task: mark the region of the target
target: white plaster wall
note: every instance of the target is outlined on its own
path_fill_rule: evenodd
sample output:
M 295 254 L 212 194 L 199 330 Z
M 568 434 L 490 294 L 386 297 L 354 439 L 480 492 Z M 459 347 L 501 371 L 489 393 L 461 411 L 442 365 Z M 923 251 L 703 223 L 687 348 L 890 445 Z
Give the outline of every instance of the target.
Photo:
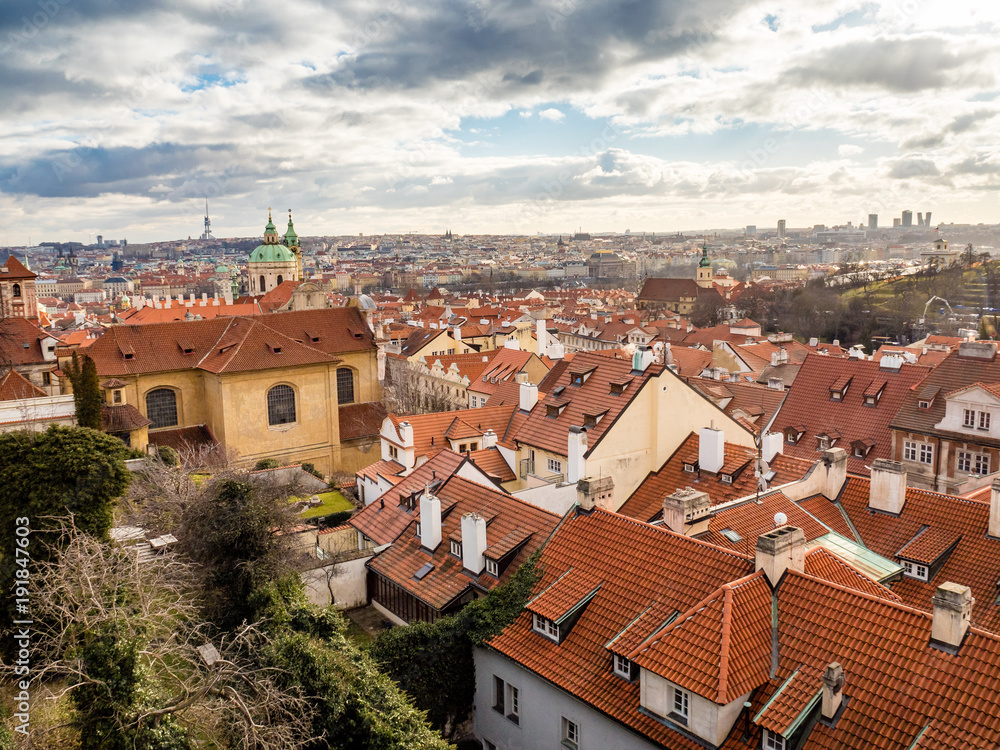
M 577 501 L 577 485 L 574 483 L 558 485 L 549 484 L 517 491 L 512 494 L 519 499 L 554 513 L 561 516 Z
M 367 604 L 366 573 L 365 563 L 372 558 L 369 556 L 347 561 L 328 566 L 307 571 L 302 574 L 307 596 L 311 602 L 320 606 L 331 605 L 331 590 L 333 597 L 333 605 L 339 609 L 349 609 Z

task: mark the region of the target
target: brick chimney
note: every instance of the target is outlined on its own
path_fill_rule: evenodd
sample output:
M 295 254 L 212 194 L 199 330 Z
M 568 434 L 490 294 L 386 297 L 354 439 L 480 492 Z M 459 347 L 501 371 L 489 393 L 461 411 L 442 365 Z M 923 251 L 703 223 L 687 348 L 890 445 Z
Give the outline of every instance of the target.
M 421 547 L 434 551 L 440 543 L 442 538 L 442 527 L 441 504 L 439 498 L 426 490 L 420 497 L 420 507 Z
M 531 411 L 538 402 L 538 389 L 537 385 L 530 383 L 521 383 L 519 386 L 519 407 L 521 411 Z
M 587 432 L 585 428 L 577 426 L 570 426 L 568 433 L 567 447 L 568 452 L 566 483 L 576 483 L 586 476 L 586 462 L 585 455 L 587 448 Z
M 905 504 L 906 472 L 901 462 L 884 459 L 876 459 L 872 465 L 869 501 L 868 508 L 896 515 L 900 514 Z
M 931 642 L 947 649 L 957 650 L 961 645 L 970 625 L 972 609 L 975 602 L 969 587 L 954 582 L 946 582 L 937 588 L 936 595 L 932 598 L 933 608 L 933 616 Z
M 710 473 L 718 473 L 724 465 L 724 457 L 725 436 L 722 431 L 709 427 L 700 429 L 699 438 L 699 468 Z
M 461 529 L 463 568 L 477 575 L 483 572 L 485 564 L 484 552 L 487 546 L 487 531 L 485 518 L 475 513 L 465 513 L 461 519 Z
M 822 676 L 822 717 L 827 720 L 831 720 L 835 717 L 843 702 L 843 687 L 846 681 L 845 675 L 841 664 L 833 662 L 828 664 Z
M 756 570 L 763 570 L 771 586 L 776 586 L 786 571 L 790 569 L 800 572 L 804 571 L 804 562 L 806 541 L 804 532 L 799 528 L 786 525 L 758 537 L 755 549 Z
M 823 468 L 826 473 L 823 495 L 831 500 L 837 499 L 846 481 L 847 471 L 847 454 L 844 448 L 835 448 L 825 449 L 822 455 Z
M 663 525 L 676 533 L 692 536 L 707 532 L 712 517 L 710 496 L 705 492 L 688 487 L 683 489 L 679 489 L 672 494 L 665 497 L 663 501 Z
M 1000 479 L 994 479 L 991 485 L 990 505 L 988 529 L 988 536 L 996 538 L 1000 538 Z
M 776 455 L 783 453 L 784 435 L 780 432 L 775 433 L 771 432 L 765 432 L 761 438 L 762 457 L 765 461 L 770 462 L 774 459 Z
M 607 510 L 614 510 L 614 482 L 612 476 L 602 476 L 604 477 L 580 479 L 577 483 L 577 497 L 581 510 L 590 511 L 598 507 Z

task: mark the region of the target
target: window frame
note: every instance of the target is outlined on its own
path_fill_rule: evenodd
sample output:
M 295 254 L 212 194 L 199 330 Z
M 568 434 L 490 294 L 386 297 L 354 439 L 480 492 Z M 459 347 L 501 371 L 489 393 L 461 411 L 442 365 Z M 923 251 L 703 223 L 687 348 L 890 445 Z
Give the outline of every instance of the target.
M 548 457 L 547 460 L 547 470 L 551 473 L 562 474 L 562 461 L 554 458 Z
M 977 429 L 983 431 L 989 431 L 991 424 L 991 413 L 987 411 L 978 411 Z
M 536 613 L 532 613 L 532 629 L 536 632 L 553 641 L 558 643 L 560 639 L 560 626 L 552 620 L 543 617 Z
M 764 729 L 762 740 L 762 746 L 763 750 L 786 750 L 786 739 L 781 735 L 768 729 Z
M 580 727 L 579 723 L 564 716 L 561 719 L 561 745 L 569 750 L 577 750 L 580 746 Z
M 971 429 L 975 428 L 976 424 L 976 411 L 973 409 L 963 408 L 963 427 Z
M 904 574 L 906 576 L 918 580 L 925 581 L 929 581 L 929 570 L 928 566 L 908 560 L 903 560 Z
M 298 423 L 297 415 L 297 394 L 294 387 L 286 383 L 277 383 L 267 390 L 266 395 L 267 425 L 269 429 L 285 429 Z M 289 420 L 287 411 L 288 407 L 287 394 L 291 396 L 291 417 Z
M 674 686 L 671 704 L 672 709 L 671 714 L 673 717 L 680 718 L 686 723 L 690 716 L 690 692 L 678 686 Z
M 617 653 L 613 653 L 613 672 L 614 674 L 627 680 L 631 680 L 631 660 L 627 657 Z M 625 667 L 624 671 L 621 667 L 621 662 L 624 662 Z
M 506 683 L 505 704 L 506 718 L 516 724 L 520 724 L 520 705 L 519 688 L 509 683 Z
M 485 558 L 485 568 L 487 573 L 499 579 L 499 563 L 496 561 L 489 558 Z
M 144 397 L 144 402 L 146 409 L 146 417 L 153 422 L 148 428 L 151 430 L 175 428 L 180 426 L 180 410 L 176 390 L 168 387 L 158 387 L 148 390 Z M 155 410 L 150 410 L 150 397 L 159 393 L 170 394 L 172 400 L 173 423 L 169 424 L 158 424 L 158 418 L 162 415 L 160 410 L 164 407 L 158 405 Z
M 453 540 L 449 540 L 450 542 L 449 548 L 450 554 L 459 558 L 462 558 L 463 555 L 462 542 Z
M 338 405 L 345 405 L 357 403 L 356 392 L 356 387 L 354 370 L 349 367 L 338 367 L 335 374 L 337 389 L 337 401 Z M 349 395 L 346 391 L 346 387 L 342 389 L 342 381 L 343 377 L 342 373 L 350 375 L 350 390 Z

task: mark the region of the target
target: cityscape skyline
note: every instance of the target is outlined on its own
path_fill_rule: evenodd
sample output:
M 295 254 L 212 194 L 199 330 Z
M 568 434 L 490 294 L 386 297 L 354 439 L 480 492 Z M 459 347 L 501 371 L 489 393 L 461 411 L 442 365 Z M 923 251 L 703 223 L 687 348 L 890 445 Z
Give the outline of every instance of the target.
M 582 226 L 585 231 L 682 231 L 689 228 L 863 223 L 871 212 L 887 217 L 930 209 L 939 222 L 990 223 L 996 215 L 997 50 L 990 39 L 1000 26 L 1000 10 L 974 3 L 803 3 L 787 7 L 755 2 L 621 4 L 572 0 L 528 6 L 512 3 L 466 8 L 443 2 L 404 4 L 298 2 L 279 8 L 254 1 L 155 3 L 121 11 L 94 0 L 60 3 L 9 2 L 0 13 L 0 68 L 10 96 L 0 143 L 0 204 L 6 215 L 5 244 L 21 245 L 31 239 L 77 240 L 96 234 L 139 242 L 200 235 L 201 211 L 208 198 L 216 236 L 256 236 L 266 207 L 292 207 L 310 235 L 346 235 L 459 230 L 466 234 L 551 234 Z

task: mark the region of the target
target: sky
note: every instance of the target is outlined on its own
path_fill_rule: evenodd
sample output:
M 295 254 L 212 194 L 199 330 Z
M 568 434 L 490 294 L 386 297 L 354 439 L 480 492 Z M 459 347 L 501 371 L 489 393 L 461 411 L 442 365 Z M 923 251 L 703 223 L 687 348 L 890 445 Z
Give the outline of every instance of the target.
M 398 233 L 512 234 L 691 230 L 755 225 L 764 230 L 784 218 L 790 227 L 865 221 L 872 212 L 886 225 L 903 210 L 933 211 L 934 222 L 998 222 L 1000 119 L 1000 3 L 977 0 L 894 0 L 886 3 L 833 0 L 281 0 L 4 0 L 0 7 L 0 213 L 7 246 L 47 240 L 90 241 L 98 235 L 140 243 L 199 235 L 207 197 L 216 237 L 260 235 L 270 206 L 280 218 L 291 208 L 301 236 Z

